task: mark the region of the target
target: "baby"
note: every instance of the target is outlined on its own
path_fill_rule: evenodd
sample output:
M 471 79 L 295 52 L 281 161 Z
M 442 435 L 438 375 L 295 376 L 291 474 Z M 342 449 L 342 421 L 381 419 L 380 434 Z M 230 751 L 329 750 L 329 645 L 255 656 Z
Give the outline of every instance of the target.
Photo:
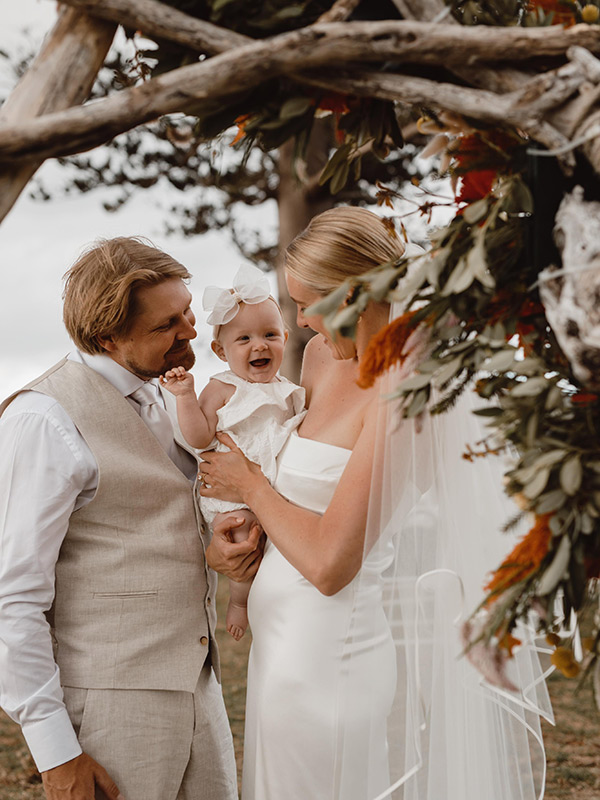
M 203 299 L 204 309 L 212 311 L 207 321 L 215 326 L 211 346 L 215 354 L 229 365 L 229 370 L 213 376 L 196 400 L 193 376 L 182 367 L 171 369 L 161 379 L 161 384 L 176 396 L 178 420 L 183 436 L 193 448 L 228 450 L 214 439 L 216 431 L 226 431 L 251 461 L 258 463 L 269 480 L 274 481 L 276 473 L 276 458 L 290 434 L 299 424 L 304 415 L 304 389 L 277 374 L 283 357 L 287 334 L 279 306 L 270 293 L 269 283 L 262 272 L 255 267 L 242 266 L 236 275 L 233 289 L 206 288 Z M 240 505 L 211 498 L 200 498 L 201 511 L 210 528 L 226 516 L 244 517 L 244 525 L 231 531 L 235 542 L 247 538 L 254 515 L 247 509 L 240 510 Z M 228 631 L 237 641 L 242 637 L 248 625 L 247 600 L 250 584 L 230 581 L 230 596 L 226 621 Z

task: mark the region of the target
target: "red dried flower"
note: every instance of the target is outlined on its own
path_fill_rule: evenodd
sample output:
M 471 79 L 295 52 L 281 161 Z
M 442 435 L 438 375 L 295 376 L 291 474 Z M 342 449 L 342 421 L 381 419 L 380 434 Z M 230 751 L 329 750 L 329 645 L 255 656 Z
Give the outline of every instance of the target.
M 498 174 L 496 170 L 479 170 L 475 171 L 471 171 L 461 176 L 460 188 L 456 198 L 457 202 L 471 203 L 484 197 L 489 194 L 496 179 Z

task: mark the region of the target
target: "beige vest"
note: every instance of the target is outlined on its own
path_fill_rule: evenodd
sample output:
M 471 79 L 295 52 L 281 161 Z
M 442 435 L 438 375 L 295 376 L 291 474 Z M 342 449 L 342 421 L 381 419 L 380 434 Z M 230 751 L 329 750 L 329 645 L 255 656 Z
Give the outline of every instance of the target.
M 201 519 L 189 481 L 175 465 L 129 403 L 109 382 L 85 365 L 65 360 L 25 387 L 54 397 L 70 416 L 98 461 L 99 487 L 92 501 L 72 514 L 56 567 L 55 602 L 48 615 L 53 631 L 55 653 L 63 685 L 90 688 L 194 690 L 210 647 L 213 666 L 219 675 L 218 652 L 214 639 L 216 575 L 205 566 Z M 15 394 L 0 407 L 1 414 Z

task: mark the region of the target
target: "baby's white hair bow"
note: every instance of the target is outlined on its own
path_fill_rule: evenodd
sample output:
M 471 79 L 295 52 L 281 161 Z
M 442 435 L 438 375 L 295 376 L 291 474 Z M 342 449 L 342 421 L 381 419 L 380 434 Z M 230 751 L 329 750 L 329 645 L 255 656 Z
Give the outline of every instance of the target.
M 234 277 L 232 289 L 210 286 L 206 287 L 203 296 L 203 307 L 205 311 L 211 312 L 207 320 L 208 325 L 222 325 L 227 323 L 235 317 L 239 310 L 239 303 L 255 304 L 265 301 L 270 295 L 270 286 L 268 280 L 262 271 L 251 265 L 242 265 Z

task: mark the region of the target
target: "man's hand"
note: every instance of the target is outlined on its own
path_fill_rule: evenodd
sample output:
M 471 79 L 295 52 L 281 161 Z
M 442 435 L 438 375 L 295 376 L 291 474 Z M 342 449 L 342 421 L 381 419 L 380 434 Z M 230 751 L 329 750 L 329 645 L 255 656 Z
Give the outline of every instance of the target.
M 237 582 L 245 582 L 251 580 L 257 572 L 262 556 L 264 545 L 261 526 L 256 522 L 251 525 L 248 538 L 244 541 L 237 543 L 231 541 L 230 531 L 235 527 L 242 525 L 244 521 L 243 517 L 236 519 L 234 514 L 214 526 L 212 539 L 206 550 L 206 560 L 209 566 L 216 571 Z
M 100 788 L 109 800 L 125 800 L 118 788 L 104 768 L 86 754 L 83 753 L 74 759 L 47 771 L 41 772 L 42 780 L 47 800 L 96 800 L 96 786 Z

